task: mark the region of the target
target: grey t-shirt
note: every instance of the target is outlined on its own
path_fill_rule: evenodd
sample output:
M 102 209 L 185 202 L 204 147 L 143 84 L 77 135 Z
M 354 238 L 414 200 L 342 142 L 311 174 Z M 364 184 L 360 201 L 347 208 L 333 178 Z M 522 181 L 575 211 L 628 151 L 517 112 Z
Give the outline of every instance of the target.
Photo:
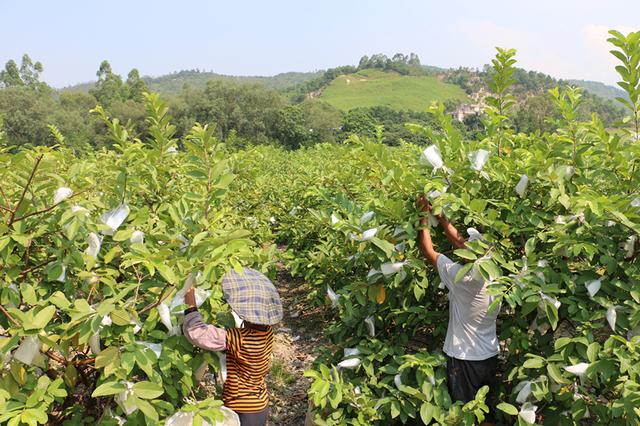
M 437 260 L 437 268 L 441 279 L 449 291 L 449 321 L 443 351 L 451 357 L 463 360 L 484 360 L 499 354 L 499 342 L 496 335 L 496 319 L 499 311 L 499 307 L 491 313 L 487 313 L 489 306 L 494 299 L 486 293 L 486 283 L 479 273 L 472 270 L 459 281 L 454 283 L 455 277 L 462 266 L 441 254 Z

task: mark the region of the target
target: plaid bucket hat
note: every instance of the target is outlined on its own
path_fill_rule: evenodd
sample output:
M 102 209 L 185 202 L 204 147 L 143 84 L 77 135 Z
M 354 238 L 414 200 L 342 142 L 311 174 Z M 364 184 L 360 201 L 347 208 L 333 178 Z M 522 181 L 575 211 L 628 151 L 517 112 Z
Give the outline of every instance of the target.
M 242 273 L 237 273 L 234 269 L 225 274 L 222 279 L 222 288 L 225 300 L 237 314 L 242 319 L 249 322 L 260 325 L 274 325 L 281 321 L 283 314 L 281 301 L 277 290 L 271 281 L 263 274 L 253 269 L 244 267 Z

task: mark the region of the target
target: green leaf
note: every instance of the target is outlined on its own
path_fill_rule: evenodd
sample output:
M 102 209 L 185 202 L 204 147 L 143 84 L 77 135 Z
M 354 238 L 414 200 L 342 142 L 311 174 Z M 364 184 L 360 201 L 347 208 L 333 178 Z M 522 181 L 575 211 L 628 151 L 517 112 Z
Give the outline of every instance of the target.
M 495 407 L 498 409 L 510 415 L 517 416 L 518 414 L 518 409 L 514 406 L 510 404 L 505 402 L 501 402 Z
M 29 330 L 40 329 L 44 328 L 49 322 L 52 318 L 56 311 L 55 306 L 49 305 L 38 312 L 34 317 L 32 321 L 24 323 L 25 330 Z
M 460 282 L 465 275 L 474 267 L 474 263 L 467 263 L 461 267 L 454 278 L 454 282 L 456 283 Z
M 559 384 L 567 384 L 571 383 L 571 381 L 567 379 L 562 375 L 561 371 L 557 365 L 557 364 L 552 363 L 548 363 L 547 366 L 547 371 L 552 380 Z
M 420 415 L 422 422 L 426 425 L 430 424 L 434 414 L 434 407 L 431 403 L 427 402 L 424 402 L 421 406 L 420 411 Z
M 123 309 L 119 308 L 112 311 L 110 316 L 114 324 L 121 326 L 126 326 L 130 324 L 131 320 L 129 314 Z
M 588 360 L 592 363 L 596 361 L 598 357 L 598 353 L 600 352 L 600 344 L 597 342 L 593 342 L 588 346 L 587 351 L 587 356 Z
M 147 381 L 142 381 L 134 384 L 133 389 L 134 394 L 139 398 L 146 399 L 154 399 L 158 397 L 164 393 L 163 389 L 160 385 Z
M 145 416 L 156 422 L 159 420 L 158 414 L 154 407 L 147 401 L 140 399 L 136 399 L 136 403 L 138 407 L 143 413 Z
M 453 252 L 457 255 L 462 258 L 470 260 L 475 260 L 477 259 L 477 255 L 470 250 L 466 249 L 458 249 Z
M 395 251 L 394 245 L 389 242 L 385 240 L 375 237 L 370 241 L 376 246 L 380 248 L 385 253 L 387 257 L 391 257 L 392 256 L 394 251 Z
M 112 395 L 122 392 L 126 389 L 125 385 L 121 383 L 116 381 L 104 383 L 96 388 L 91 395 L 92 397 L 96 397 Z

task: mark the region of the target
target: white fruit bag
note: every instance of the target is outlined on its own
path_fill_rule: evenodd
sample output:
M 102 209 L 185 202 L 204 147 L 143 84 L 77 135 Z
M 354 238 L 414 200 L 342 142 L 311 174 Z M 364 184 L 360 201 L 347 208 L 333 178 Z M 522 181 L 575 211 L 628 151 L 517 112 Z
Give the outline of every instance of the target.
M 439 148 L 435 145 L 429 145 L 423 152 L 420 159 L 427 162 L 436 170 L 443 167 L 443 162 Z
M 73 192 L 70 188 L 66 187 L 60 187 L 54 192 L 53 203 L 56 204 L 60 203 L 70 197 L 73 193 Z
M 368 333 L 371 337 L 374 337 L 375 335 L 375 325 L 373 316 L 370 316 L 366 318 L 364 322 L 367 329 Z
M 519 385 L 514 389 L 519 392 L 518 393 L 516 397 L 516 402 L 520 404 L 524 404 L 532 392 L 531 385 L 532 385 L 531 381 L 526 381 L 519 383 Z
M 145 341 L 136 341 L 136 344 L 141 345 L 145 347 L 145 350 L 151 350 L 156 356 L 156 358 L 159 358 L 161 354 L 163 345 L 159 343 L 153 343 Z
M 526 174 L 522 174 L 524 175 L 521 175 L 520 179 L 515 188 L 516 193 L 522 198 L 524 195 L 527 188 L 529 182 L 529 178 Z
M 521 408 L 518 414 L 523 421 L 528 424 L 534 424 L 536 419 L 536 414 L 537 406 L 533 405 L 530 403 L 525 403 Z
M 327 295 L 331 302 L 333 308 L 337 307 L 338 303 L 339 295 L 336 294 L 333 289 L 329 286 L 327 286 Z
M 237 328 L 241 328 L 244 322 L 245 321 L 241 318 L 239 316 L 236 312 L 232 310 L 231 313 L 234 319 L 235 327 Z
M 371 220 L 374 216 L 374 212 L 371 211 L 364 213 L 360 220 L 360 224 L 361 226 L 365 224 Z
M 185 304 L 184 298 L 187 292 L 191 288 L 196 284 L 197 278 L 201 276 L 201 272 L 199 272 L 194 277 L 194 273 L 189 274 L 182 289 L 179 290 L 174 297 L 169 306 L 171 312 L 173 312 L 177 306 Z M 211 291 L 195 288 L 195 296 L 196 306 L 199 307 L 211 296 Z
M 331 216 L 331 224 L 332 226 L 335 225 L 340 222 L 340 220 L 336 215 L 332 213 Z
M 590 364 L 582 362 L 574 365 L 569 366 L 565 366 L 564 369 L 568 372 L 577 376 L 582 377 L 585 375 L 588 368 Z
M 617 317 L 616 308 L 615 306 L 611 306 L 607 309 L 606 318 L 608 323 L 613 332 L 615 333 L 615 326 Z
M 395 262 L 393 263 L 389 262 L 381 265 L 381 270 L 382 274 L 386 276 L 390 276 L 402 270 L 402 269 L 405 264 L 405 262 Z
M 344 360 L 337 364 L 338 369 L 354 369 L 358 367 L 361 363 L 361 360 L 358 358 L 350 358 L 345 360 Z
M 399 388 L 400 390 L 400 386 L 403 384 L 401 380 L 401 374 L 399 373 L 394 376 L 394 384 L 398 390 Z
M 598 280 L 592 280 L 585 283 L 586 288 L 591 298 L 592 298 L 597 294 L 601 287 L 601 279 L 596 279 Z
M 360 353 L 359 349 L 355 348 L 344 348 L 343 350 L 344 354 L 344 358 L 347 358 L 355 356 L 360 355 Z
M 113 235 L 115 231 L 119 228 L 126 219 L 129 214 L 130 210 L 129 206 L 123 202 L 117 207 L 103 214 L 100 219 L 103 223 L 110 228 L 101 232 L 105 235 Z
M 227 371 L 226 354 L 223 352 L 215 352 L 218 357 L 220 366 L 220 373 L 222 380 L 223 383 L 226 382 L 227 376 Z
M 40 349 L 41 344 L 37 336 L 28 336 L 24 338 L 24 339 L 16 350 L 13 354 L 13 358 L 27 365 L 31 365 Z
M 489 151 L 483 150 L 485 149 L 481 149 L 476 151 L 471 152 L 468 154 L 468 158 L 471 163 L 471 165 L 474 170 L 481 171 L 489 157 Z
M 174 328 L 171 319 L 170 311 L 168 306 L 164 303 L 160 303 L 156 308 L 158 312 L 160 319 L 163 324 L 167 329 L 170 332 L 172 332 Z
M 115 395 L 114 400 L 121 408 L 127 416 L 135 412 L 138 408 L 136 401 L 136 399 L 133 394 L 133 383 L 128 381 L 124 382 L 120 382 L 127 388 L 125 390 Z
M 368 241 L 372 239 L 376 234 L 378 230 L 377 228 L 372 228 L 365 231 L 360 235 L 352 233 L 350 237 L 354 240 L 357 241 Z
M 93 232 L 90 232 L 87 239 L 88 247 L 85 249 L 84 253 L 89 256 L 95 258 L 96 260 L 101 247 L 102 237 Z
M 137 230 L 135 230 L 132 234 L 129 240 L 132 244 L 138 243 L 139 244 L 143 244 L 144 242 L 144 232 Z

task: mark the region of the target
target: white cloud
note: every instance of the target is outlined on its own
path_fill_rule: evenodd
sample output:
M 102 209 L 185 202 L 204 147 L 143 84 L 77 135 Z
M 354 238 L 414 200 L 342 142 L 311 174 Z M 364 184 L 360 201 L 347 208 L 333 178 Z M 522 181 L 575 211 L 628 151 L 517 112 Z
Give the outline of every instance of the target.
M 581 32 L 582 42 L 585 48 L 586 60 L 590 66 L 586 71 L 589 75 L 593 75 L 592 79 L 599 80 L 609 84 L 615 84 L 618 80 L 618 76 L 615 71 L 615 67 L 618 63 L 617 59 L 609 53 L 613 46 L 606 40 L 612 36 L 607 33 L 612 28 L 626 34 L 635 30 L 633 28 L 625 26 L 612 26 L 591 24 L 583 27 Z
M 584 26 L 581 31 L 567 33 L 546 31 L 541 28 L 534 30 L 502 25 L 486 20 L 482 21 L 460 20 L 454 30 L 465 39 L 463 43 L 470 44 L 474 47 L 466 59 L 478 65 L 478 61 L 488 63 L 495 54 L 495 46 L 513 48 L 517 50 L 517 66 L 530 70 L 540 71 L 557 78 L 595 80 L 614 85 L 617 80 L 617 75 L 614 69 L 617 60 L 609 53 L 608 31 L 611 27 L 625 33 L 633 30 L 623 26 L 590 25 Z M 463 59 L 459 62 L 467 62 Z

